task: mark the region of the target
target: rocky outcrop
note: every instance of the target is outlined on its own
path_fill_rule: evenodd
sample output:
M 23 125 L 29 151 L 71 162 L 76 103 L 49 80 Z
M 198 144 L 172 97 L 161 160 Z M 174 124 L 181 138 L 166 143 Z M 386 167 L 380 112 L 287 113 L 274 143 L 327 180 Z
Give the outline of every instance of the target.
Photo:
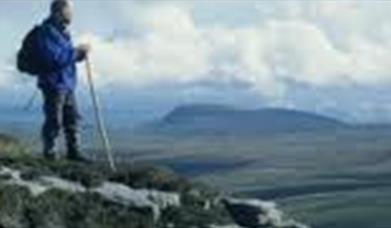
M 275 204 L 254 199 L 242 199 L 223 196 L 218 192 L 200 183 L 191 182 L 170 172 L 154 168 L 137 168 L 130 166 L 114 174 L 98 165 L 83 165 L 64 162 L 48 162 L 34 158 L 24 159 L 0 159 L 0 228 L 101 228 L 191 228 L 296 228 L 306 228 L 308 227 L 287 218 L 277 209 Z
M 275 203 L 273 202 L 262 201 L 257 199 L 245 199 L 231 198 L 227 198 L 222 201 L 225 205 L 227 209 L 236 223 L 241 226 L 251 228 L 268 228 L 272 227 L 279 228 L 310 228 L 303 224 L 297 222 L 291 219 L 286 219 L 282 211 L 278 210 Z
M 32 195 L 36 197 L 47 191 L 55 189 L 75 193 L 82 193 L 89 192 L 98 194 L 107 201 L 123 205 L 129 207 L 144 209 L 146 209 L 152 212 L 153 220 L 158 221 L 160 217 L 161 211 L 169 207 L 180 207 L 180 196 L 176 193 L 171 193 L 153 190 L 141 189 L 133 189 L 123 184 L 112 182 L 104 182 L 100 186 L 93 188 L 86 188 L 79 183 L 55 177 L 47 176 L 41 176 L 32 180 L 26 180 L 21 177 L 21 171 L 11 169 L 7 167 L 0 167 L 0 179 L 4 179 L 3 184 L 8 185 L 20 186 L 27 188 Z
M 113 202 L 127 206 L 139 208 L 145 208 L 151 211 L 153 215 L 153 219 L 156 223 L 160 219 L 161 211 L 167 208 L 172 207 L 181 207 L 180 197 L 178 193 L 168 193 L 154 190 L 140 189 L 136 190 L 122 184 L 111 182 L 106 182 L 97 188 L 92 189 L 92 192 L 95 192 L 99 194 L 108 201 Z

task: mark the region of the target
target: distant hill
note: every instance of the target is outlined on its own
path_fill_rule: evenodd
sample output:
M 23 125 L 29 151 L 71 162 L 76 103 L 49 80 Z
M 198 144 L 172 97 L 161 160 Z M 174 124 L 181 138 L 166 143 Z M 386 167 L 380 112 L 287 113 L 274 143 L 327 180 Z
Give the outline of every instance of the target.
M 226 135 L 271 134 L 292 132 L 315 131 L 330 130 L 350 127 L 347 123 L 331 118 L 307 112 L 294 110 L 270 108 L 250 110 L 239 109 L 227 106 L 215 105 L 184 105 L 176 108 L 161 119 L 143 126 L 141 129 L 145 132 L 165 134 L 181 134 Z

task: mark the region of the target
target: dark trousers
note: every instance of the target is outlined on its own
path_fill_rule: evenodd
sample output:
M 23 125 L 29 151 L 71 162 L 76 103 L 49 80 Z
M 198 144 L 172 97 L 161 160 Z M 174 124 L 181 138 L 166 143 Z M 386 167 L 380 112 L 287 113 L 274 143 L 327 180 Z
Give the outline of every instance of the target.
M 77 156 L 79 152 L 79 123 L 80 117 L 76 101 L 75 95 L 73 91 L 62 91 L 46 89 L 42 89 L 43 98 L 44 102 L 43 109 L 45 117 L 44 123 L 42 129 L 43 151 L 45 155 L 56 153 L 57 141 L 61 131 L 63 131 L 65 136 L 68 156 Z

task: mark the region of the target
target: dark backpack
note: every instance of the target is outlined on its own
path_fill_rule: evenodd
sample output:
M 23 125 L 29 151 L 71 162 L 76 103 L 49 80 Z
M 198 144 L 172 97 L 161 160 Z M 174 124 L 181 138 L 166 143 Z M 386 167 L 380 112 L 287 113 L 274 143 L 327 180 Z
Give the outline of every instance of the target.
M 43 66 L 40 62 L 39 52 L 40 54 L 39 45 L 39 37 L 41 28 L 40 26 L 36 26 L 31 30 L 30 30 L 26 36 L 23 41 L 22 46 L 17 55 L 17 68 L 20 72 L 25 73 L 31 76 L 36 76 L 43 72 L 40 70 Z

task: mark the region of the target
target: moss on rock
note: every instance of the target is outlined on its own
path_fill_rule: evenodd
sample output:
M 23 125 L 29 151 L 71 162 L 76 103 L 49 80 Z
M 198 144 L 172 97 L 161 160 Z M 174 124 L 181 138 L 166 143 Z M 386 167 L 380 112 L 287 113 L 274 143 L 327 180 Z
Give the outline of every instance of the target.
M 33 195 L 23 187 L 4 185 L 0 179 L 0 227 L 11 228 L 66 228 L 147 228 L 158 227 L 162 228 L 169 227 L 206 227 L 210 224 L 217 224 L 224 221 L 230 221 L 229 217 L 223 208 L 217 205 L 210 205 L 214 197 L 218 195 L 217 192 L 200 183 L 194 183 L 165 168 L 138 166 L 133 165 L 121 167 L 119 171 L 114 173 L 99 164 L 89 165 L 63 161 L 51 162 L 31 157 L 21 158 L 0 158 L 0 165 L 21 171 L 23 180 L 35 180 L 42 176 L 54 176 L 79 183 L 86 188 L 95 187 L 106 181 L 121 183 L 136 189 L 151 189 L 179 193 L 183 205 L 177 208 L 169 207 L 164 209 L 158 222 L 154 223 L 150 212 L 141 208 L 129 207 L 109 202 L 94 192 L 74 193 L 53 189 L 37 196 Z

